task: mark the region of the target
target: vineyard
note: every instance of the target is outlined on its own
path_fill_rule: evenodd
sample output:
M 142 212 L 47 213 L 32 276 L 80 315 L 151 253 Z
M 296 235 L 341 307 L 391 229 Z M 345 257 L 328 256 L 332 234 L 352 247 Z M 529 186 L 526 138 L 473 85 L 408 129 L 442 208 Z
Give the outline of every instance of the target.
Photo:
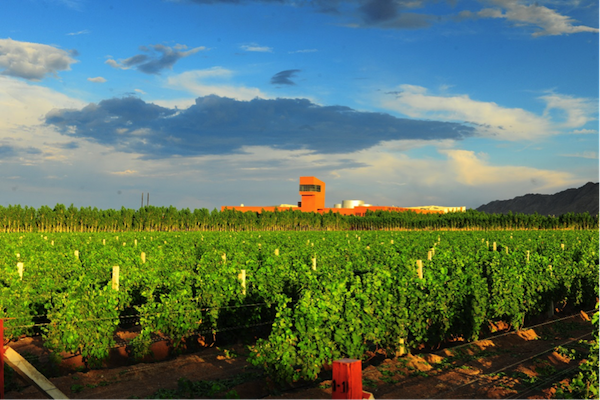
M 212 341 L 229 336 L 259 338 L 251 348 L 250 362 L 263 368 L 271 378 L 282 381 L 313 380 L 330 361 L 343 357 L 360 358 L 374 346 L 391 354 L 403 354 L 422 345 L 433 345 L 458 338 L 475 341 L 493 322 L 504 321 L 515 329 L 557 307 L 593 308 L 598 296 L 598 231 L 560 231 L 420 232 L 287 232 L 95 233 L 4 234 L 0 239 L 0 318 L 5 318 L 5 338 L 15 339 L 22 335 L 41 335 L 50 351 L 80 354 L 90 367 L 101 366 L 112 348 L 124 346 L 133 357 L 144 357 L 156 340 L 168 340 L 176 350 L 191 340 Z M 118 331 L 135 327 L 140 334 L 126 341 L 117 336 Z

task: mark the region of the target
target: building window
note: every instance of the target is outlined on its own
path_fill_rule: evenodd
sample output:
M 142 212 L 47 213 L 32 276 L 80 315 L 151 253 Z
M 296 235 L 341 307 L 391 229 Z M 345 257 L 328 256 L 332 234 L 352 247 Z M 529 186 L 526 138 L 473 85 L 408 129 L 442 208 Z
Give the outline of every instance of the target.
M 321 185 L 300 185 L 300 187 L 299 191 L 302 192 L 321 192 Z

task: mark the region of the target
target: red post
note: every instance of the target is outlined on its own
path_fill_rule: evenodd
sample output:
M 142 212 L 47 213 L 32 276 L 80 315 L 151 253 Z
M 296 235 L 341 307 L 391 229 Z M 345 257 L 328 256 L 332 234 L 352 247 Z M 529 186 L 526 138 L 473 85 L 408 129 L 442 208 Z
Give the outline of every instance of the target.
M 0 320 L 0 399 L 4 399 L 4 391 L 5 387 L 4 382 L 4 321 L 1 317 Z
M 333 399 L 362 399 L 362 364 L 360 360 L 344 358 L 333 362 L 332 398 Z

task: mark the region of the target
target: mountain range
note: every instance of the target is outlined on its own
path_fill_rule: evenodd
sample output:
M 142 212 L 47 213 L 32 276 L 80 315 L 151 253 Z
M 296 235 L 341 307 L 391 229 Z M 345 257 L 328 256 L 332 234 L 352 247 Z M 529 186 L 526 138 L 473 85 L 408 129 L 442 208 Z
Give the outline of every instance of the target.
M 599 183 L 588 182 L 583 186 L 579 188 L 572 188 L 551 195 L 541 194 L 528 194 L 516 197 L 510 200 L 497 200 L 481 206 L 475 210 L 489 213 L 509 213 L 507 212 L 530 214 L 537 213 L 543 215 L 554 215 L 556 216 L 571 212 L 576 213 L 588 212 L 592 215 L 597 215 L 599 211 Z

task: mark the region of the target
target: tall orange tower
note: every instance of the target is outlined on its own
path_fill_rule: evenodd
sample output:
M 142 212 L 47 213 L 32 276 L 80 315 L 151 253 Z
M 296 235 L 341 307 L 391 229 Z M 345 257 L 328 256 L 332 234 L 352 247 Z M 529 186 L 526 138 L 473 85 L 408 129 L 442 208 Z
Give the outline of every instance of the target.
M 300 177 L 299 193 L 301 196 L 300 210 L 304 212 L 317 212 L 317 210 L 325 208 L 325 183 L 315 177 L 309 176 L 311 177 Z

